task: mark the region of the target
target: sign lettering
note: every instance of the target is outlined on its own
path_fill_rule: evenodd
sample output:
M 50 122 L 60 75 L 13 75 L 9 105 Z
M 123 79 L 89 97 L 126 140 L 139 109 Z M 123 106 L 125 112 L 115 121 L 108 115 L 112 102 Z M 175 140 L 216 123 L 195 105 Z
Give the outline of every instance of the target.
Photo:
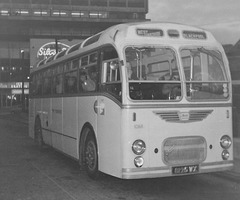
M 142 36 L 157 37 L 163 36 L 163 31 L 160 29 L 137 29 L 137 35 Z
M 206 33 L 204 32 L 190 31 L 183 31 L 183 37 L 187 39 L 198 39 L 203 40 L 207 39 Z
M 49 42 L 51 43 L 47 43 L 40 47 L 37 53 L 37 56 L 38 60 L 42 60 L 47 58 L 51 56 L 54 56 L 56 53 L 56 43 L 54 42 Z M 59 52 L 67 49 L 68 47 L 69 49 L 69 46 L 63 43 L 59 42 L 57 43 L 58 47 L 58 50 Z

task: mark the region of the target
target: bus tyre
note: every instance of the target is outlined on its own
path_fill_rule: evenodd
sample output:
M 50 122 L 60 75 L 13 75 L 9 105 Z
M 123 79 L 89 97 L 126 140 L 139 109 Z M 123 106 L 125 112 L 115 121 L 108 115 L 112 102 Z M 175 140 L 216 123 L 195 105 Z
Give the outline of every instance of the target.
M 98 153 L 96 141 L 92 134 L 88 134 L 84 147 L 84 154 L 85 166 L 88 176 L 93 179 L 97 179 L 99 177 L 98 164 Z
M 41 122 L 39 118 L 37 118 L 35 122 L 34 131 L 34 139 L 36 143 L 39 147 L 42 147 L 44 143 L 43 140 L 42 131 Z

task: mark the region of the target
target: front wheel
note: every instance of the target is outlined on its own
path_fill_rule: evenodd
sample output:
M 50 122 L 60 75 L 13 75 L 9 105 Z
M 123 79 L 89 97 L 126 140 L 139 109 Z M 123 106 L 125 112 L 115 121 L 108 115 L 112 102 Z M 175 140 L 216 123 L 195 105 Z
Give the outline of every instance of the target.
M 94 179 L 98 178 L 99 174 L 98 167 L 98 155 L 97 144 L 95 139 L 92 134 L 88 134 L 87 138 L 85 143 L 84 154 L 85 165 L 88 176 Z

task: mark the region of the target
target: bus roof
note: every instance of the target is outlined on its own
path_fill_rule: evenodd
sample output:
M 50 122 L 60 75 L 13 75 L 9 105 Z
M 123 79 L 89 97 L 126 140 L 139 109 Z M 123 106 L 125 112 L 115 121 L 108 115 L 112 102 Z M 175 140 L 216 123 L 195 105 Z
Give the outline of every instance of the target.
M 119 24 L 111 27 L 99 33 L 88 38 L 82 42 L 69 47 L 69 49 L 59 53 L 49 58 L 40 61 L 34 71 L 40 69 L 42 65 L 53 62 L 58 59 L 60 59 L 65 56 L 71 57 L 80 52 L 87 51 L 96 47 L 104 45 L 107 43 L 111 43 L 117 46 L 123 46 L 129 44 L 139 44 L 143 43 L 155 44 L 156 40 L 161 41 L 161 44 L 178 43 L 193 43 L 193 42 L 197 45 L 198 43 L 205 44 L 210 43 L 219 44 L 215 39 L 211 33 L 203 29 L 197 28 L 197 27 L 180 24 L 163 22 L 140 22 L 136 23 L 131 23 Z
M 135 23 L 123 24 L 117 25 L 106 30 L 105 34 L 109 37 L 112 37 L 115 41 L 115 43 L 119 43 L 124 44 L 129 43 L 134 43 L 134 41 L 143 43 L 145 41 L 154 41 L 158 40 L 162 43 L 194 43 L 198 42 L 215 43 L 217 42 L 210 32 L 193 26 L 183 25 L 183 24 L 156 22 L 144 22 L 142 23 Z M 122 32 L 122 37 L 117 38 L 119 33 L 120 36 Z M 124 40 L 121 38 L 124 37 Z M 120 39 L 120 41 L 117 40 Z

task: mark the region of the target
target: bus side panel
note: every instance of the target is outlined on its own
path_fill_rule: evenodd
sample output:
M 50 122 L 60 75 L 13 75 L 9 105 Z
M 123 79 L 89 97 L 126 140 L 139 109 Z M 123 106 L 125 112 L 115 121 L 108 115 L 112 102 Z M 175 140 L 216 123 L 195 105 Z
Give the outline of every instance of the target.
M 119 105 L 118 105 L 113 101 L 106 97 L 99 96 L 98 99 L 98 105 L 104 108 L 102 111 L 98 110 L 97 119 L 98 146 L 99 154 L 99 170 L 105 173 L 121 178 L 122 161 L 121 134 L 122 114 L 122 110 Z
M 42 101 L 42 120 L 41 118 L 42 124 L 42 129 L 43 139 L 45 143 L 51 146 L 52 146 L 52 137 L 50 127 L 51 112 L 51 108 L 52 104 L 51 98 L 43 98 Z
M 35 113 L 34 120 L 35 122 L 35 120 L 38 115 L 41 121 L 41 126 L 43 122 L 42 115 L 42 99 L 41 98 L 37 98 L 35 99 L 34 100 L 34 109 L 33 107 L 34 111 L 34 115 Z
M 34 138 L 34 133 L 35 117 L 36 116 L 35 109 L 35 99 L 30 99 L 29 102 L 29 136 L 32 138 Z
M 77 146 L 78 144 L 79 146 L 79 140 L 81 136 L 82 135 L 80 135 L 83 130 L 83 128 L 85 124 L 89 124 L 93 129 L 95 136 L 98 137 L 97 132 L 97 116 L 95 112 L 94 111 L 94 104 L 97 99 L 97 97 L 95 96 L 84 96 L 78 98 L 78 117 L 77 115 L 78 122 L 77 120 L 78 133 L 79 137 L 77 139 Z M 77 147 L 76 150 L 78 155 L 78 145 Z M 80 156 L 76 157 L 78 159 L 79 157 Z
M 65 97 L 67 98 L 63 98 L 63 122 L 64 122 L 62 138 L 62 147 L 63 152 L 75 158 L 77 157 L 77 152 L 78 144 L 77 146 L 78 124 L 78 119 L 77 112 L 78 108 L 77 101 L 77 97 Z
M 58 98 L 53 98 L 52 101 L 52 118 L 51 122 L 52 138 L 52 146 L 57 149 L 60 150 L 62 150 L 62 136 L 63 130 L 62 132 L 63 122 L 63 118 L 62 101 L 62 97 Z

